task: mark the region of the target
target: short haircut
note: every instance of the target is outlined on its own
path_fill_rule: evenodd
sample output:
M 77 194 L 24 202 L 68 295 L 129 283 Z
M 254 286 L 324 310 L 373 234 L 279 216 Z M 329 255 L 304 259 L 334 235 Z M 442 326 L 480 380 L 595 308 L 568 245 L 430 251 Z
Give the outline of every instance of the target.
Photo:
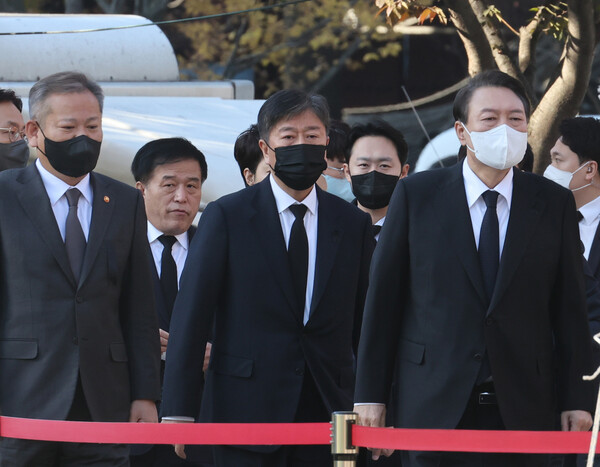
M 524 107 L 527 120 L 529 119 L 531 108 L 530 102 L 524 87 L 520 81 L 503 72 L 496 70 L 488 70 L 478 74 L 469 80 L 466 86 L 459 90 L 454 100 L 453 113 L 455 120 L 466 123 L 468 119 L 468 107 L 473 94 L 478 89 L 484 87 L 501 87 L 511 90 L 521 101 Z
M 406 142 L 402 133 L 385 121 L 380 119 L 373 119 L 364 124 L 355 124 L 351 129 L 348 139 L 346 154 L 346 159 L 349 164 L 351 156 L 352 149 L 357 140 L 363 137 L 370 136 L 378 136 L 383 137 L 392 142 L 396 149 L 398 157 L 402 166 L 406 163 L 408 154 L 408 147 Z
M 14 90 L 10 89 L 0 89 L 0 103 L 5 102 L 9 102 L 13 103 L 20 113 L 22 111 L 23 104 L 21 99 L 16 94 Z
M 48 110 L 46 102 L 51 95 L 58 94 L 82 93 L 89 90 L 96 98 L 98 102 L 100 110 L 102 113 L 104 96 L 101 87 L 95 82 L 89 79 L 85 74 L 77 72 L 68 71 L 53 74 L 41 79 L 32 86 L 29 93 L 29 113 L 32 120 L 43 122 L 47 116 Z
M 559 127 L 562 143 L 569 147 L 578 156 L 580 164 L 586 161 L 593 160 L 600 164 L 600 121 L 592 117 L 576 117 L 563 120 Z
M 194 146 L 191 142 L 184 138 L 177 137 L 153 140 L 147 143 L 139 149 L 134 158 L 131 167 L 131 171 L 136 181 L 143 183 L 147 183 L 152 176 L 154 170 L 157 166 L 187 160 L 195 160 L 199 163 L 201 171 L 201 180 L 202 184 L 207 178 L 207 164 L 204 154 Z
M 324 125 L 326 132 L 329 128 L 329 108 L 326 100 L 322 95 L 307 93 L 300 90 L 280 90 L 268 98 L 259 110 L 258 117 L 258 128 L 260 137 L 268 143 L 269 134 L 276 124 L 283 120 L 287 120 L 303 113 L 308 110 L 312 111 Z
M 249 128 L 241 133 L 237 138 L 234 145 L 234 156 L 239 166 L 242 177 L 246 186 L 248 186 L 244 175 L 244 169 L 248 168 L 252 174 L 255 174 L 258 166 L 260 162 L 263 158 L 263 154 L 259 144 L 260 137 L 258 132 L 258 128 L 256 124 L 252 124 Z
M 337 160 L 341 162 L 345 162 L 346 158 L 345 154 L 348 136 L 350 132 L 350 126 L 342 121 L 336 120 L 331 120 L 328 134 L 329 136 L 329 141 L 326 154 L 326 158 L 331 161 Z

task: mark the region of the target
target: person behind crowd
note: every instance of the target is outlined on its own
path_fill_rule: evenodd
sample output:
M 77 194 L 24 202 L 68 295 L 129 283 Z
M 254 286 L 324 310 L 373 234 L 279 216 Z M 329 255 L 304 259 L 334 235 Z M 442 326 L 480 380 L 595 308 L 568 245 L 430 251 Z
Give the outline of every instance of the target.
M 354 383 L 354 364 L 370 259 L 374 244 L 369 216 L 343 200 L 314 186 L 326 166 L 325 158 L 329 113 L 326 100 L 321 96 L 294 90 L 282 90 L 269 97 L 259 111 L 258 122 L 261 150 L 272 172 L 263 182 L 210 203 L 202 215 L 189 255 L 171 322 L 171 339 L 167 355 L 162 409 L 163 421 L 193 421 L 201 408 L 199 421 L 219 423 L 298 422 L 328 422 L 332 411 L 351 409 Z M 214 446 L 215 464 L 220 467 L 252 465 L 330 467 L 332 461 L 329 446 Z M 201 407 L 198 397 L 202 386 L 200 349 L 204 346 L 214 318 L 214 340 Z
M 259 146 L 259 142 L 260 138 L 257 125 L 253 124 L 246 130 L 239 135 L 234 145 L 234 156 L 239 165 L 240 171 L 246 187 L 251 186 L 262 181 L 270 173 L 270 169 L 264 159 L 263 154 Z
M 329 142 L 326 153 L 327 167 L 323 174 L 327 184 L 327 192 L 334 194 L 348 202 L 352 202 L 354 199 L 350 183 L 346 180 L 344 173 L 344 165 L 346 161 L 345 151 L 347 142 L 347 139 L 350 128 L 346 123 L 336 120 L 331 120 L 329 131 Z
M 407 163 L 408 148 L 402 133 L 383 120 L 375 119 L 363 124 L 357 124 L 353 126 L 348 136 L 345 170 L 345 176 L 350 183 L 359 208 L 370 215 L 372 220 L 375 239 L 378 240 L 380 230 L 384 223 L 390 199 L 398 180 L 408 175 L 409 167 Z
M 468 148 L 464 162 L 448 168 L 424 172 L 400 180 L 394 192 L 372 264 L 358 357 L 355 409 L 361 425 L 384 426 L 385 406 L 393 378 L 398 402 L 394 416 L 396 426 L 418 428 L 540 430 L 556 430 L 558 413 L 564 431 L 585 431 L 591 427 L 595 385 L 583 381 L 581 376 L 593 372 L 587 321 L 583 273 L 572 194 L 543 178 L 514 168 L 525 155 L 530 105 L 521 82 L 499 71 L 486 71 L 472 78 L 457 94 L 454 104 L 455 128 L 460 142 Z M 450 465 L 494 465 L 527 466 L 545 465 L 547 456 L 499 454 L 403 452 L 403 467 Z
M 25 126 L 29 144 L 37 151 L 38 161 L 25 168 L 0 173 L 0 247 L 4 258 L 1 265 L 0 374 L 0 412 L 5 416 L 57 420 L 110 422 L 157 422 L 156 401 L 160 395 L 159 367 L 160 351 L 154 296 L 148 293 L 152 285 L 143 199 L 137 190 L 93 171 L 99 156 L 102 139 L 102 116 L 103 94 L 99 85 L 80 73 L 62 72 L 45 77 L 34 84 L 29 93 L 29 120 Z M 128 465 L 129 445 L 111 444 L 62 443 L 3 438 L 0 442 L 0 466 L 84 465 L 91 466 Z
M 17 96 L 13 90 L 7 89 L 0 89 L 0 171 L 15 168 L 21 168 L 26 166 L 30 154 L 25 135 L 25 124 L 21 113 L 23 104 L 21 99 Z
M 164 360 L 168 347 L 170 321 L 173 307 L 179 286 L 179 280 L 185 264 L 190 244 L 196 229 L 192 224 L 200 206 L 203 184 L 207 178 L 208 171 L 205 155 L 186 139 L 176 137 L 160 139 L 148 142 L 138 150 L 132 162 L 131 169 L 136 185 L 143 195 L 147 219 L 147 239 L 151 250 L 154 285 L 157 308 L 162 357 L 161 368 L 161 381 L 164 371 Z M 158 467 L 204 465 L 211 463 L 211 451 L 206 446 L 196 450 L 196 462 L 184 460 L 175 455 L 170 445 L 132 445 L 130 459 L 132 467 Z M 205 367 L 210 354 L 210 344 L 206 344 Z

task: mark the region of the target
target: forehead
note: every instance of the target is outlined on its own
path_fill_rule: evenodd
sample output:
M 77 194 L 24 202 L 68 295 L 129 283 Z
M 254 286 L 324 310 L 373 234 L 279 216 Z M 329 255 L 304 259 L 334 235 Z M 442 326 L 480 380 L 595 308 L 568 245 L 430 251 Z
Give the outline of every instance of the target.
M 472 95 L 468 105 L 469 116 L 473 113 L 482 112 L 488 110 L 499 112 L 516 112 L 525 113 L 525 108 L 520 98 L 510 89 L 502 87 L 491 87 L 481 87 L 475 90 Z
M 170 162 L 156 166 L 152 172 L 149 180 L 159 182 L 165 178 L 172 178 L 172 177 L 184 179 L 201 178 L 201 168 L 199 163 L 196 159 L 187 159 L 179 160 L 172 162 Z
M 318 130 L 325 132 L 326 130 L 324 124 L 314 112 L 310 110 L 307 110 L 295 116 L 279 120 L 273 127 L 272 132 L 295 131 Z
M 83 117 L 88 118 L 94 116 L 100 116 L 101 114 L 99 102 L 96 98 L 90 91 L 87 90 L 82 92 L 61 94 L 56 93 L 49 95 L 45 101 L 48 116 L 53 115 L 64 117 L 70 117 L 74 118 Z
M 24 124 L 23 118 L 21 114 L 12 102 L 6 101 L 4 102 L 0 102 L 0 126 L 4 127 L 11 124 L 16 124 L 21 128 Z

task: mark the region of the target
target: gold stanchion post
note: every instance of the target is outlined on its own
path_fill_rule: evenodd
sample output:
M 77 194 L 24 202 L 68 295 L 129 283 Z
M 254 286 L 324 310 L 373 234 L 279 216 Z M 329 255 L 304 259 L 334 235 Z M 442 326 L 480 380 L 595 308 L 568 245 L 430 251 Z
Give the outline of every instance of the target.
M 358 447 L 352 445 L 351 432 L 351 426 L 357 422 L 358 416 L 355 412 L 334 412 L 332 415 L 331 440 L 333 463 L 333 467 L 356 467 L 356 464 L 359 450 Z

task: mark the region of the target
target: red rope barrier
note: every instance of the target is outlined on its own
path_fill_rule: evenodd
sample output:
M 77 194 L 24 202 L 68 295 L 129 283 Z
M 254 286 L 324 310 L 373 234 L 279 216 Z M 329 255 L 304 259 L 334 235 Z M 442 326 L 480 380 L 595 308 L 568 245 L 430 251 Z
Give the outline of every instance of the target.
M 73 422 L 16 418 L 1 416 L 0 421 L 0 433 L 2 437 L 61 442 L 85 442 L 96 443 L 213 445 L 217 444 L 254 445 L 330 445 L 330 423 L 312 423 L 202 424 L 182 423 L 162 424 Z M 404 450 L 521 453 L 588 453 L 591 432 L 567 432 L 497 431 L 406 429 L 372 428 L 353 425 L 352 430 L 352 444 L 356 446 Z
M 354 446 L 403 450 L 432 451 L 489 452 L 502 453 L 587 453 L 590 445 L 591 432 L 490 431 L 468 430 L 399 429 L 363 427 L 354 425 L 352 429 L 352 442 Z

